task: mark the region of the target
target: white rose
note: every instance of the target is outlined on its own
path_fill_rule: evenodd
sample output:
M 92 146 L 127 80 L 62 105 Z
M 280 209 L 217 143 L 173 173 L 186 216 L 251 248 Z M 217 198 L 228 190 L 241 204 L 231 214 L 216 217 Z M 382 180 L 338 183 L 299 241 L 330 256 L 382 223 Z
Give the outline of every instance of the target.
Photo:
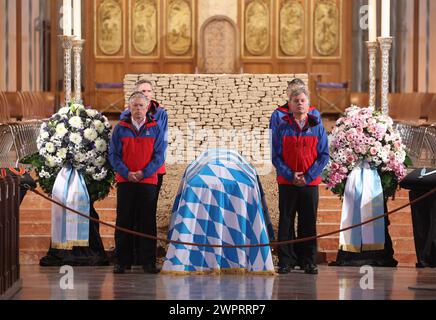
M 48 142 L 45 147 L 47 151 L 47 152 L 52 153 L 54 153 L 56 149 L 53 143 L 49 142 Z
M 99 120 L 95 120 L 94 122 L 93 120 L 93 124 L 96 129 L 100 134 L 103 133 L 103 132 L 105 128 L 104 124 Z
M 82 122 L 81 118 L 77 116 L 73 116 L 75 117 L 70 118 L 69 123 L 71 126 L 78 129 L 82 128 L 83 123 Z
M 93 117 L 99 113 L 95 110 L 93 109 L 87 109 L 86 112 L 89 117 Z
M 56 126 L 56 135 L 60 136 L 61 137 L 62 137 L 68 132 L 66 128 L 65 127 L 64 123 L 61 123 Z
M 44 131 L 40 133 L 40 137 L 44 140 L 47 140 L 49 137 L 49 133 L 46 131 Z
M 62 158 L 60 159 L 65 159 L 67 154 L 67 150 L 66 148 L 63 148 L 59 149 L 57 153 L 57 157 Z
M 71 133 L 70 136 L 70 141 L 75 144 L 78 145 L 82 142 L 82 138 L 80 134 L 76 133 Z
M 46 164 L 50 167 L 54 167 L 56 166 L 56 162 L 54 157 L 52 156 L 47 156 L 46 159 Z
M 88 129 L 85 129 L 84 133 L 84 137 L 89 140 L 92 141 L 94 141 L 97 137 L 98 136 L 97 131 L 91 128 L 86 128 Z
M 58 112 L 58 114 L 63 115 L 63 114 L 67 114 L 69 111 L 69 107 L 65 107 L 61 108 Z
M 95 141 L 96 150 L 100 152 L 105 152 L 107 149 L 107 144 L 103 139 L 99 138 Z

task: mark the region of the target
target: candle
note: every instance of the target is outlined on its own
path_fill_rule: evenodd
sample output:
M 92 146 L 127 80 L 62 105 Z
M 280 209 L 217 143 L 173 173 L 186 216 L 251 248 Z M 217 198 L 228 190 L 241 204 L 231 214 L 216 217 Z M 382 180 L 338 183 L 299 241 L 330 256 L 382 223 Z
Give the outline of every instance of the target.
M 369 0 L 369 5 L 368 22 L 369 38 L 369 42 L 376 42 L 377 36 L 377 9 L 376 0 Z
M 390 37 L 390 0 L 382 0 L 382 37 Z
M 74 31 L 74 35 L 77 39 L 81 39 L 81 0 L 74 0 L 73 5 L 73 20 L 74 24 L 73 25 Z
M 77 39 L 81 39 L 81 0 L 73 0 L 73 27 L 74 35 Z
M 66 36 L 71 36 L 71 0 L 63 0 L 63 35 Z

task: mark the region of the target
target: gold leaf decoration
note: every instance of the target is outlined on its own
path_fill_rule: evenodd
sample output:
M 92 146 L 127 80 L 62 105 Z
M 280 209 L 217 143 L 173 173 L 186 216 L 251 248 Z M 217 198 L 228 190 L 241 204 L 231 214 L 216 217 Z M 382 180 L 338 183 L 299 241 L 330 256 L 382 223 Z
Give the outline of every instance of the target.
M 104 54 L 109 55 L 113 55 L 119 52 L 122 46 L 123 22 L 122 14 L 122 10 L 121 6 L 119 2 L 114 0 L 105 0 L 100 3 L 98 10 L 97 21 L 97 33 L 98 45 L 100 49 Z
M 316 4 L 314 14 L 314 44 L 318 53 L 323 56 L 328 56 L 334 54 L 338 47 L 340 34 L 340 16 L 337 4 L 335 0 L 319 0 Z
M 155 48 L 157 44 L 157 8 L 155 0 L 137 0 L 134 6 L 132 16 L 132 40 L 134 48 L 140 53 L 146 55 L 152 53 Z
M 294 0 L 286 0 L 283 4 L 280 10 L 280 47 L 283 52 L 284 53 L 289 56 L 294 56 L 301 52 L 302 48 L 304 44 L 305 19 L 303 6 L 300 1 Z
M 246 6 L 245 17 L 245 41 L 246 47 L 249 53 L 253 55 L 261 55 L 265 53 L 269 46 L 270 21 L 269 20 L 269 9 L 265 2 L 258 0 L 254 0 Z
M 188 3 L 184 0 L 171 0 L 168 7 L 167 18 L 167 24 L 168 28 L 167 33 L 167 44 L 168 48 L 173 54 L 178 55 L 182 55 L 186 54 L 189 50 L 191 46 L 191 41 L 192 37 L 191 30 L 191 9 Z

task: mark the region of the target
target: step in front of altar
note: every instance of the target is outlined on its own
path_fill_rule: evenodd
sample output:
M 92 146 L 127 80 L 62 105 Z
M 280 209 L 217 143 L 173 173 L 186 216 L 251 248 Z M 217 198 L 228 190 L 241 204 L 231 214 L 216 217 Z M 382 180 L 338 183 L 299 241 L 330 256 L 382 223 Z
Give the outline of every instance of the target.
M 37 264 L 40 258 L 45 255 L 50 244 L 51 216 L 51 203 L 35 194 L 28 193 L 20 208 L 20 264 Z M 391 221 L 390 230 L 395 252 L 395 257 L 402 266 L 412 265 L 416 262 L 410 208 L 409 206 L 390 216 Z M 318 234 L 324 234 L 339 229 L 340 225 L 342 203 L 339 198 L 321 186 L 317 228 Z M 101 220 L 114 224 L 116 215 L 116 197 L 113 190 L 109 197 L 96 203 L 95 207 Z M 326 256 L 327 261 L 335 260 L 337 252 L 339 235 L 335 234 L 318 240 L 318 250 Z M 114 231 L 111 227 L 101 225 L 100 230 L 106 250 L 112 250 L 114 246 Z M 408 203 L 408 192 L 400 189 L 394 201 L 389 201 L 389 210 L 394 209 Z M 276 205 L 269 203 L 270 207 Z

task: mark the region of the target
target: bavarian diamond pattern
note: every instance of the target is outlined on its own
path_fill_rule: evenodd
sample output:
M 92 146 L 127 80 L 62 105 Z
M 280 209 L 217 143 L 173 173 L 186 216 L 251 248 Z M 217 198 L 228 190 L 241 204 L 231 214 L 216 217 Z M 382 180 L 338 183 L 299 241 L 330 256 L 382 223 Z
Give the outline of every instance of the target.
M 231 245 L 258 244 L 269 243 L 267 229 L 256 172 L 254 168 L 236 152 L 221 149 L 207 150 L 195 160 L 186 170 L 182 179 L 173 208 L 168 238 L 173 240 L 206 244 Z M 174 244 L 170 244 L 167 253 L 163 267 L 163 271 L 202 271 L 233 268 L 244 269 L 250 272 L 255 271 L 274 271 L 270 247 L 242 248 L 218 248 L 202 247 Z

